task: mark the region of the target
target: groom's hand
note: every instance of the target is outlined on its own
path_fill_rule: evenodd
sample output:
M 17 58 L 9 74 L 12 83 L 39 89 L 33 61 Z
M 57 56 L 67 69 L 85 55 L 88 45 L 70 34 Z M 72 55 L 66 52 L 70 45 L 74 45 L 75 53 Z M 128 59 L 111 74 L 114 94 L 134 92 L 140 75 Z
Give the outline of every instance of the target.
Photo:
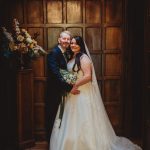
M 74 86 L 73 87 L 71 91 L 71 95 L 72 94 L 76 95 L 80 93 L 80 91 L 76 88 L 78 87 Z

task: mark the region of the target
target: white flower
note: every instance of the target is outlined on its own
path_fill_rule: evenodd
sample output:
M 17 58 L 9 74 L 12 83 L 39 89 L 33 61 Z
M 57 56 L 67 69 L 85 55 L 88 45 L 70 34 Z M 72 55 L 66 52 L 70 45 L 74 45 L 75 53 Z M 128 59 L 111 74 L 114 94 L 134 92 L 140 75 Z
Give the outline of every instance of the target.
M 26 37 L 26 42 L 31 43 L 34 41 L 29 37 L 27 39 Z
M 21 35 L 20 34 L 17 38 L 18 41 L 22 42 L 24 39 L 25 38 Z
M 62 69 L 60 69 L 60 72 L 63 78 L 67 83 L 71 84 L 75 84 L 76 80 L 77 80 L 77 76 L 74 72 L 70 72 L 66 70 Z

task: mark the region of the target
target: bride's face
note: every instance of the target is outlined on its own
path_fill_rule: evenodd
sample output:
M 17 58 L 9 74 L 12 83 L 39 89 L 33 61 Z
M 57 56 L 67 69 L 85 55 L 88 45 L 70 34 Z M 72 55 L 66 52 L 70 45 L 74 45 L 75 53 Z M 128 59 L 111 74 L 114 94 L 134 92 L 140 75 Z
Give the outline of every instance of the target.
M 75 53 L 81 52 L 80 51 L 80 46 L 77 44 L 75 39 L 73 38 L 71 41 L 70 48 L 71 46 L 71 50 Z

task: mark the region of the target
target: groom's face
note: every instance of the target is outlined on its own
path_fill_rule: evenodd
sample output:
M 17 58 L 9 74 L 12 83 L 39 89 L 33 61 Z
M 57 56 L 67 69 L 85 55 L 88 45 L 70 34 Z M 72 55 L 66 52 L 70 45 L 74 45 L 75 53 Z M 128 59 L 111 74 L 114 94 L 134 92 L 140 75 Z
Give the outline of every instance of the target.
M 66 50 L 66 49 L 70 44 L 71 39 L 70 35 L 66 34 L 67 33 L 62 33 L 60 36 L 60 38 L 58 40 L 60 46 L 65 50 Z

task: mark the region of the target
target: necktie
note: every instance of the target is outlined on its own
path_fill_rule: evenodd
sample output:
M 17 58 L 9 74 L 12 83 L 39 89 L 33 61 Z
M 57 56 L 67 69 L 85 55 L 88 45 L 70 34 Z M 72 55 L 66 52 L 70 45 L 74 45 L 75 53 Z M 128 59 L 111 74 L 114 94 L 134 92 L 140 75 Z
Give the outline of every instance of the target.
M 65 59 L 65 60 L 67 64 L 67 58 L 66 53 L 63 53 L 63 55 Z

